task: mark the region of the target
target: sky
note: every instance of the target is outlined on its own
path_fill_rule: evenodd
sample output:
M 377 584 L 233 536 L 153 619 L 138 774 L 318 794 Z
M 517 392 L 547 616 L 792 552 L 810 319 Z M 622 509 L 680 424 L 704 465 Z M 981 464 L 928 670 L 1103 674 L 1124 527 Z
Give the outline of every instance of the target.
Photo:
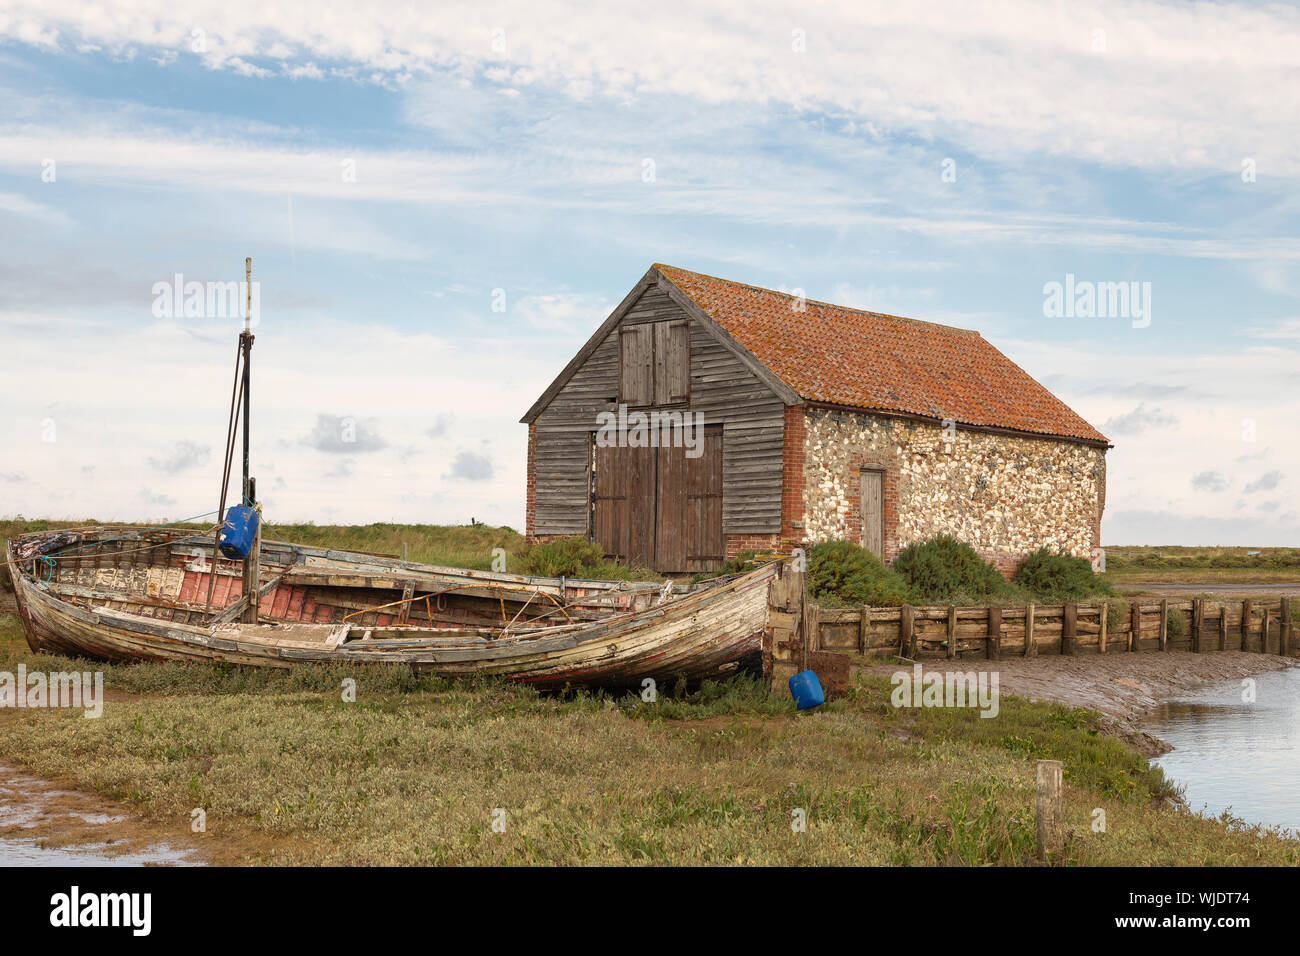
M 1300 300 L 1300 10 L 1293 6 L 1231 3 L 721 3 L 270 3 L 163 0 L 105 3 L 0 1 L 0 516 L 172 521 L 216 509 L 238 330 L 238 309 L 171 310 L 174 289 L 239 281 L 250 255 L 258 292 L 251 461 L 268 521 L 524 524 L 525 410 L 654 261 L 809 297 L 977 330 L 1111 439 L 1103 544 L 1300 545 Z M 1088 309 L 1088 291 L 1131 291 L 1128 308 Z M 1054 308 L 1052 287 L 1085 297 Z

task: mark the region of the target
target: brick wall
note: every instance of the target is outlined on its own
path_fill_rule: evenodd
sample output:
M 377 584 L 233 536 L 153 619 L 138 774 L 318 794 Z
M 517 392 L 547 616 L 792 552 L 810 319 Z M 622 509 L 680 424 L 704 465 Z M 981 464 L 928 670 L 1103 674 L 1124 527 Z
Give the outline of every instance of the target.
M 535 513 L 536 473 L 536 448 L 537 442 L 535 422 L 528 424 L 526 478 L 526 505 L 525 538 L 529 541 L 534 541 Z
M 791 542 L 803 542 L 805 535 L 806 498 L 805 493 L 807 438 L 806 426 L 807 422 L 806 406 L 794 405 L 785 407 L 784 427 L 781 537 Z
M 732 558 L 746 551 L 753 551 L 789 553 L 794 545 L 790 542 L 782 540 L 781 536 L 774 534 L 736 534 L 726 536 L 726 557 Z

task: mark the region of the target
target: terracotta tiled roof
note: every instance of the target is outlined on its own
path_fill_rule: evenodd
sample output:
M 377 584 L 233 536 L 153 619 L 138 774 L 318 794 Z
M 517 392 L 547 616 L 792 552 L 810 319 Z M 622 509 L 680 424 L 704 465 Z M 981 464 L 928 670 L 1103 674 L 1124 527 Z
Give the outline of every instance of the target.
M 1100 442 L 1106 438 L 976 332 L 808 300 L 804 311 L 793 310 L 794 296 L 658 264 L 654 268 L 803 399 L 864 409 L 899 412 L 975 425 Z

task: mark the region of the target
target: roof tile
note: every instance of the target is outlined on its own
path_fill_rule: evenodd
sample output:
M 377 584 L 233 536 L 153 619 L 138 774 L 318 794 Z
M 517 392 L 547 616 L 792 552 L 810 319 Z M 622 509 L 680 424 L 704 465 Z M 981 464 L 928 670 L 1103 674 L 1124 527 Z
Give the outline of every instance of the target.
M 656 270 L 805 400 L 865 409 L 906 413 L 967 424 L 1100 442 L 1108 439 L 974 331 L 807 300 L 803 311 L 796 310 L 793 296 L 656 263 Z

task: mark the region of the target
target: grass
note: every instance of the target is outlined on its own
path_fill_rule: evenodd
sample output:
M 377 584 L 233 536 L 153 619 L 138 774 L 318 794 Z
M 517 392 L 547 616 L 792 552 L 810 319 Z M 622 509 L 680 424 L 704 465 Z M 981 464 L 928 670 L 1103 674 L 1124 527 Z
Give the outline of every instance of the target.
M 1300 845 L 1267 832 L 1199 818 L 1163 806 L 1172 789 L 1159 770 L 1102 733 L 1090 712 L 1004 697 L 998 718 L 981 720 L 974 711 L 892 708 L 886 678 L 859 677 L 849 697 L 804 715 L 750 677 L 708 685 L 693 695 L 673 696 L 671 686 L 652 704 L 635 695 L 547 695 L 497 682 L 450 682 L 407 671 L 310 667 L 285 673 L 208 665 L 100 665 L 110 697 L 98 721 L 61 711 L 0 711 L 0 754 L 39 775 L 123 801 L 142 817 L 186 831 L 193 807 L 207 810 L 209 853 L 219 862 L 313 864 L 1022 864 L 1032 861 L 1034 760 L 1046 757 L 1064 760 L 1069 864 L 1155 865 L 1233 863 L 1300 864 Z M 67 670 L 67 659 L 31 655 L 12 616 L 0 617 L 0 670 Z M 1093 833 L 1094 809 L 1106 809 L 1108 832 Z M 356 702 L 343 701 L 343 678 L 357 680 Z M 791 828 L 799 812 L 807 831 Z
M 1300 573 L 1300 548 L 1274 548 L 1155 546 L 1107 546 L 1106 551 L 1108 572 L 1127 572 L 1132 571 L 1230 569 L 1290 571 Z
M 495 548 L 503 548 L 507 554 L 507 570 L 514 570 L 513 563 L 525 549 L 524 536 L 508 527 L 494 527 L 482 524 L 465 526 L 410 525 L 383 523 L 338 526 L 307 524 L 269 524 L 264 526 L 266 537 L 307 545 L 400 556 L 403 543 L 407 544 L 409 561 L 490 571 Z M 31 532 L 71 527 L 101 526 L 106 527 L 125 526 L 118 523 L 100 522 L 93 519 L 52 521 L 19 519 L 0 520 L 0 540 Z M 208 524 L 183 524 L 178 526 L 201 532 L 213 525 Z
M 1204 587 L 1206 592 L 1246 585 L 1278 583 L 1295 585 L 1300 579 L 1300 548 L 1189 547 L 1177 546 L 1107 546 L 1106 551 L 1107 570 L 1103 578 L 1117 588 L 1142 584 L 1161 585 L 1191 584 Z

